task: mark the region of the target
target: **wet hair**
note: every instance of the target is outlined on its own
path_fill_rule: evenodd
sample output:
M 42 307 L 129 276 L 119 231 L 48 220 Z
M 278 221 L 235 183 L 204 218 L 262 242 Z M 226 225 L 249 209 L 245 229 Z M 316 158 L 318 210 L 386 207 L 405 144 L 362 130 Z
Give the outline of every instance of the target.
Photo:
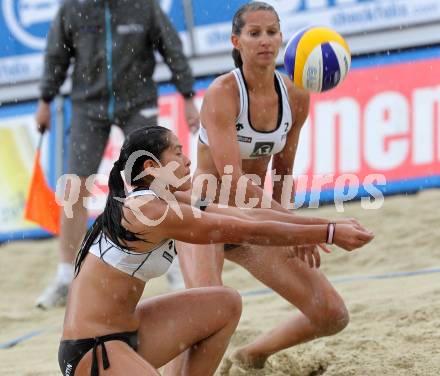
M 273 12 L 276 16 L 279 23 L 280 22 L 278 14 L 274 8 L 274 7 L 267 3 L 259 1 L 253 1 L 242 6 L 237 10 L 233 18 L 232 25 L 232 35 L 240 36 L 242 29 L 245 24 L 244 15 L 249 12 L 260 11 L 260 10 Z M 232 56 L 234 63 L 236 67 L 242 67 L 243 63 L 239 50 L 233 48 L 232 52 Z
M 130 249 L 126 244 L 127 241 L 142 240 L 137 236 L 139 235 L 126 230 L 121 223 L 123 216 L 123 202 L 126 197 L 125 185 L 121 175 L 122 170 L 126 179 L 136 188 L 143 188 L 147 189 L 149 184 L 144 177 L 137 178 L 144 170 L 143 166 L 145 161 L 155 159 L 160 160 L 162 154 L 170 145 L 168 137 L 170 130 L 166 128 L 157 126 L 139 128 L 130 133 L 125 140 L 120 152 L 120 156 L 111 169 L 108 181 L 109 192 L 103 213 L 99 215 L 85 236 L 75 261 L 75 277 L 80 272 L 81 265 L 88 253 L 90 247 L 98 236 L 104 235 L 118 247 Z M 127 162 L 131 163 L 134 160 L 133 166 L 126 166 Z

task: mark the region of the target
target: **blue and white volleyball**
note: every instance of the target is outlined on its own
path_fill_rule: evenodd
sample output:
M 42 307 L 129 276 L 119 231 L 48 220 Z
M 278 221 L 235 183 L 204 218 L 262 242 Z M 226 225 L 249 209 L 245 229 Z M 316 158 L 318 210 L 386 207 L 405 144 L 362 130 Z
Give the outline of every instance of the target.
M 288 42 L 284 53 L 284 66 L 289 76 L 296 86 L 314 92 L 322 92 L 334 88 L 342 82 L 349 71 L 351 64 L 351 56 L 349 47 L 345 40 L 342 36 L 332 29 L 327 27 L 308 27 L 297 32 Z

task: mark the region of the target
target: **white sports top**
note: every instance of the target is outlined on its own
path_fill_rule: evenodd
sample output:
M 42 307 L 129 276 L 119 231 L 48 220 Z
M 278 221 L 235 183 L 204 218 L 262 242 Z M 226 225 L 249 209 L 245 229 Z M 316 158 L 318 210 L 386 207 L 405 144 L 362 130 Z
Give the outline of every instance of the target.
M 240 112 L 236 120 L 237 140 L 239 145 L 240 153 L 242 159 L 254 159 L 276 154 L 283 150 L 286 142 L 286 137 L 292 126 L 292 112 L 290 106 L 288 92 L 280 73 L 275 70 L 275 86 L 279 99 L 277 127 L 272 131 L 259 131 L 253 128 L 250 120 L 249 99 L 247 86 L 242 72 L 238 67 L 231 72 L 234 74 L 240 94 Z M 209 145 L 208 135 L 206 129 L 201 125 L 198 139 L 204 144 Z
M 167 239 L 163 241 L 151 250 L 143 253 L 131 251 L 116 245 L 102 233 L 95 240 L 90 247 L 89 252 L 97 257 L 101 258 L 103 261 L 121 271 L 146 282 L 150 279 L 161 276 L 168 270 L 172 263 L 174 258 L 177 254 L 175 247 L 175 241 L 172 239 Z M 149 194 L 157 195 L 152 190 L 141 190 L 143 191 L 131 192 L 130 197 Z

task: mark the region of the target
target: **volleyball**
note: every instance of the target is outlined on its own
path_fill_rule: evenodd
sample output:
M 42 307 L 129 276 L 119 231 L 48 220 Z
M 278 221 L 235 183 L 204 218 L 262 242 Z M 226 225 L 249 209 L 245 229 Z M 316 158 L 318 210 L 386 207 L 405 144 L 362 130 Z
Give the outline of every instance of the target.
M 332 29 L 327 27 L 308 27 L 297 32 L 287 43 L 284 54 L 284 65 L 287 73 L 296 86 L 314 92 L 323 92 L 334 88 L 342 82 L 346 76 L 350 68 L 351 62 L 351 56 L 349 46 L 341 35 Z

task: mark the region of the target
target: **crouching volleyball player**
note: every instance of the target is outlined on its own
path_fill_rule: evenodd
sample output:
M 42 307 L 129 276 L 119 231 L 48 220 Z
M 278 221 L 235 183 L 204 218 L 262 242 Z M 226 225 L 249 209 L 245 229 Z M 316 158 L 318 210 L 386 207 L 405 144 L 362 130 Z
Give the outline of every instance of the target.
M 238 208 L 224 209 L 217 212 L 215 206 L 204 211 L 192 207 L 182 192 L 190 188 L 190 161 L 182 152 L 182 148 L 176 136 L 166 128 L 156 126 L 135 130 L 127 138 L 109 176 L 109 194 L 104 211 L 96 220 L 84 239 L 76 260 L 74 280 L 69 291 L 61 343 L 59 349 L 59 362 L 63 375 L 159 375 L 157 370 L 186 350 L 181 375 L 205 376 L 214 374 L 238 323 L 241 311 L 240 294 L 224 286 L 198 288 L 163 295 L 139 301 L 148 281 L 165 273 L 175 257 L 175 240 L 198 244 L 221 243 L 239 243 L 278 245 L 317 244 L 326 242 L 329 225 L 303 225 L 254 219 L 250 216 L 241 214 Z M 346 249 L 353 249 L 363 245 L 372 239 L 372 233 L 349 224 L 331 225 L 334 243 Z M 135 189 L 126 196 L 121 172 Z M 178 187 L 169 186 L 173 179 L 183 181 Z M 174 374 L 173 369 L 168 368 L 164 374 Z M 174 166 L 173 175 L 167 166 Z

